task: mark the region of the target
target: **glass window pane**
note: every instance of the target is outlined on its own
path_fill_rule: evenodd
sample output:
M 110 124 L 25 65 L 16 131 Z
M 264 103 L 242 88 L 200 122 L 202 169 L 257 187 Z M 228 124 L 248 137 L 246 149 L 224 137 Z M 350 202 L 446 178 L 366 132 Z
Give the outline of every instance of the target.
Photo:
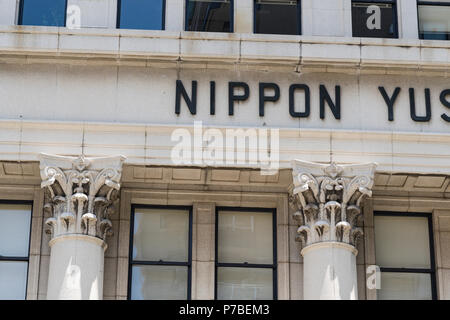
M 133 260 L 159 261 L 188 262 L 189 232 L 189 210 L 167 209 L 140 208 L 135 210 L 134 226 L 133 249 Z
M 270 34 L 280 34 L 295 35 L 299 34 L 300 27 L 299 29 L 300 20 L 297 1 L 284 0 L 280 1 L 266 0 L 257 0 L 255 4 L 255 33 Z
M 273 299 L 273 269 L 249 268 L 242 268 L 220 267 L 217 270 L 217 298 L 220 300 L 269 300 Z
M 0 204 L 0 255 L 7 257 L 28 257 L 30 233 L 31 213 L 31 205 Z
M 425 39 L 446 40 L 450 40 L 450 6 L 434 5 L 419 5 L 418 9 L 419 19 L 419 30 L 421 38 Z
M 27 271 L 28 267 L 28 263 L 26 262 L 0 261 L 0 300 L 22 300 L 26 298 Z
M 65 26 L 66 6 L 66 0 L 23 0 L 22 5 L 22 17 L 21 24 L 24 25 L 47 26 Z
M 164 4 L 164 0 L 121 0 L 120 13 L 120 28 L 127 29 L 161 30 L 165 27 L 163 26 Z
M 376 261 L 377 265 L 384 267 L 407 268 L 430 268 L 430 248 L 429 243 L 428 220 L 426 217 L 409 217 L 387 216 L 375 216 L 375 233 Z
M 187 4 L 186 13 L 186 20 L 187 22 L 186 31 L 197 31 L 220 32 L 231 32 L 231 5 L 230 0 L 189 0 Z
M 178 266 L 140 266 L 134 265 L 132 268 L 132 280 L 131 299 L 136 300 L 187 300 L 187 289 L 188 267 Z
M 273 245 L 273 216 L 271 212 L 254 212 L 220 211 L 218 217 L 218 261 L 221 263 L 242 263 L 246 262 L 256 264 L 274 264 Z
M 397 273 L 381 272 L 381 289 L 377 291 L 377 300 L 432 300 L 431 278 L 430 274 L 402 273 Z
M 396 23 L 395 22 L 397 13 L 396 12 L 396 6 L 392 4 L 380 2 L 373 3 L 369 3 L 354 1 L 352 4 L 352 28 L 354 37 L 363 37 L 386 38 L 393 38 L 397 37 Z

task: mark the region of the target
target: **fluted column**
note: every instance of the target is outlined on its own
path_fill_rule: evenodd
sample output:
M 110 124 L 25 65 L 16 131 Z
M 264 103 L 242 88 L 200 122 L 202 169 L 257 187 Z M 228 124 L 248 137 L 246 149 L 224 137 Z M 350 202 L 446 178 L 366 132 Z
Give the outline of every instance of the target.
M 103 299 L 103 286 L 104 252 L 107 247 L 104 239 L 111 233 L 112 223 L 109 219 L 117 199 L 124 157 L 120 156 L 103 158 L 68 157 L 40 154 L 41 187 L 46 189 L 45 195 L 46 203 L 44 209 L 50 211 L 51 217 L 46 220 L 46 224 L 50 226 L 51 239 L 49 245 L 51 249 L 47 295 L 47 299 L 78 300 Z
M 364 197 L 371 195 L 376 164 L 345 165 L 339 166 L 335 164 L 326 165 L 294 160 L 293 165 L 293 185 L 291 203 L 298 211 L 293 215 L 299 225 L 297 232 L 297 240 L 302 242 L 303 248 L 301 252 L 304 263 L 304 299 L 349 300 L 358 299 L 356 265 L 356 258 L 357 254 L 356 241 L 364 232 L 357 226 L 357 220 L 361 213 L 361 204 Z

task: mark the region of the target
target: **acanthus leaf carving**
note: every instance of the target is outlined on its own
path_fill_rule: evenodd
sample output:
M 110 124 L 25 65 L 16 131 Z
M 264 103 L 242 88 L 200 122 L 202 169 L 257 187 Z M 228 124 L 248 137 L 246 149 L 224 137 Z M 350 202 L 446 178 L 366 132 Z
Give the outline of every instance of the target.
M 357 227 L 358 218 L 361 214 L 361 204 L 363 199 L 372 195 L 371 189 L 374 183 L 374 176 L 376 167 L 376 163 L 340 166 L 333 163 L 329 165 L 312 163 L 298 160 L 293 160 L 293 184 L 291 205 L 297 205 L 294 217 L 299 224 L 297 233 L 304 247 L 318 242 L 331 241 L 337 241 L 356 246 L 356 241 L 362 234 L 362 229 Z
M 125 158 L 121 156 L 100 158 L 68 157 L 40 154 L 40 166 L 42 182 L 41 187 L 46 189 L 46 200 L 45 209 L 49 211 L 51 217 L 46 220 L 46 224 L 50 226 L 52 237 L 69 234 L 82 234 L 100 238 L 104 240 L 106 236 L 111 234 L 112 224 L 108 218 L 115 205 L 115 200 L 120 187 L 120 182 L 122 171 L 122 166 Z

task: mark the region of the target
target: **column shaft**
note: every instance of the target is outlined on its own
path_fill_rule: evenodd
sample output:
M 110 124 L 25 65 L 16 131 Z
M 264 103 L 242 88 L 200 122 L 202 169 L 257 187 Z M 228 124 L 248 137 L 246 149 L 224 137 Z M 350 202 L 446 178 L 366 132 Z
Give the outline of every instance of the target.
M 106 248 L 104 241 L 95 237 L 84 235 L 69 235 L 57 237 L 51 240 L 49 244 L 51 248 L 47 300 L 101 300 L 103 297 L 104 252 Z
M 358 300 L 358 295 L 357 288 L 356 249 L 352 246 L 336 242 L 323 242 L 309 246 L 302 250 L 304 265 L 304 300 Z

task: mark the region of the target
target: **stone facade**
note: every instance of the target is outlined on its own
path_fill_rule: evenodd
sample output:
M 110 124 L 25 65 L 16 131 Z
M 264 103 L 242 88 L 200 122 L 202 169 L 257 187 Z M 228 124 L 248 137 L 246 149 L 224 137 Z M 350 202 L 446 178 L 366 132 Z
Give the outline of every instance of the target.
M 410 0 L 398 0 L 399 39 L 352 38 L 350 0 L 302 1 L 302 36 L 253 35 L 253 0 L 236 1 L 233 34 L 184 32 L 184 0 L 166 0 L 166 23 L 164 31 L 125 30 L 116 29 L 117 0 L 69 1 L 90 13 L 82 17 L 82 29 L 17 26 L 18 0 L 0 0 L 0 94 L 2 98 L 0 120 L 0 200 L 20 200 L 33 202 L 27 295 L 27 299 L 127 299 L 131 209 L 132 205 L 180 205 L 193 207 L 192 274 L 192 299 L 214 299 L 215 245 L 215 207 L 276 208 L 278 299 L 377 299 L 377 292 L 366 285 L 367 268 L 375 264 L 374 211 L 419 212 L 431 215 L 434 245 L 437 299 L 450 299 L 450 124 L 441 116 L 450 112 L 442 103 L 441 93 L 447 89 L 450 69 L 450 41 L 418 40 L 417 6 Z M 216 165 L 173 163 L 174 129 L 184 129 L 193 134 L 193 121 L 202 121 L 204 127 L 225 134 L 229 128 L 279 129 L 279 172 L 262 176 L 259 165 L 227 163 Z M 61 267 L 81 249 L 91 258 L 95 289 L 80 286 L 75 290 L 62 290 L 67 269 Z M 349 286 L 343 292 L 314 292 L 309 280 L 319 277 L 312 265 L 333 266 Z M 290 117 L 290 87 L 294 84 L 306 84 L 310 90 L 311 112 L 307 118 Z M 279 102 L 265 105 L 265 117 L 259 117 L 259 84 L 275 82 L 280 88 Z M 176 80 L 181 80 L 190 97 L 196 80 L 198 89 L 196 114 L 192 114 L 184 101 L 176 114 Z M 234 116 L 229 115 L 229 82 L 246 82 L 250 92 L 248 100 L 236 102 Z M 341 91 L 341 119 L 335 117 L 329 102 L 321 118 L 322 85 L 326 87 L 332 101 L 337 104 L 337 86 Z M 431 119 L 427 122 L 413 121 L 410 106 L 413 87 L 418 115 L 426 114 L 426 89 L 430 89 Z M 401 88 L 391 122 L 385 100 L 378 89 L 384 85 L 390 97 L 397 87 Z M 215 81 L 216 114 L 210 112 L 210 84 Z M 326 258 L 332 255 L 340 257 L 337 261 Z

